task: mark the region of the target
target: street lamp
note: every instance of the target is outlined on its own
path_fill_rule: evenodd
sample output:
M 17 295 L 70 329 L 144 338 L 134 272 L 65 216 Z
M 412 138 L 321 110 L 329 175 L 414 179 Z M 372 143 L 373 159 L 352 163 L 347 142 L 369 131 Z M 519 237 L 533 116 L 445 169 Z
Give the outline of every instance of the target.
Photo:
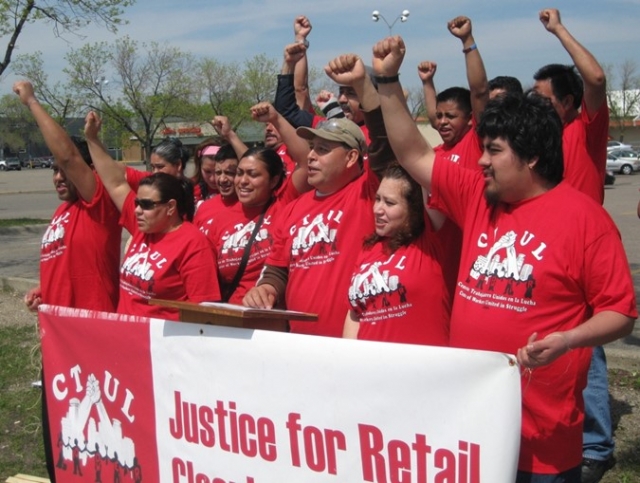
M 381 18 L 389 29 L 389 35 L 391 36 L 393 27 L 399 19 L 403 23 L 407 21 L 410 14 L 409 10 L 404 9 L 401 14 L 396 17 L 394 21 L 390 24 L 386 19 L 377 9 L 372 12 L 372 20 L 377 23 Z

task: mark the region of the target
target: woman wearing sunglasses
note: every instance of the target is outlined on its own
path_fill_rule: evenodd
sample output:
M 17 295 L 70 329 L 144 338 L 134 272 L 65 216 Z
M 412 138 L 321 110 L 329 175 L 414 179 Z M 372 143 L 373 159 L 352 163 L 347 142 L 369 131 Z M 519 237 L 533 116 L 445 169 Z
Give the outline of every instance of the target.
M 277 217 L 285 206 L 311 187 L 307 184 L 307 166 L 306 157 L 309 150 L 308 143 L 296 135 L 294 128 L 284 120 L 269 103 L 261 103 L 251 108 L 253 119 L 274 124 L 285 140 L 291 157 L 298 162 L 297 167 L 290 176 L 286 177 L 284 164 L 277 152 L 270 148 L 256 147 L 248 149 L 239 160 L 234 180 L 234 187 L 238 203 L 223 208 L 215 215 L 215 222 L 206 229 L 207 236 L 213 244 L 218 264 L 218 271 L 223 301 L 240 305 L 246 292 L 255 285 L 271 248 L 273 231 Z
M 101 122 L 95 112 L 90 112 L 85 119 L 85 134 L 96 170 L 114 203 L 121 213 L 121 223 L 132 235 L 120 272 L 120 298 L 117 313 L 157 317 L 178 320 L 178 310 L 148 304 L 148 299 L 159 299 L 198 302 L 219 300 L 220 296 L 216 272 L 216 259 L 207 238 L 189 221 L 193 218 L 194 206 L 193 195 L 185 186 L 189 181 L 164 172 L 157 172 L 140 180 L 136 196 L 129 185 L 122 171 L 105 150 L 98 138 Z
M 351 310 L 346 316 L 343 337 L 390 342 L 448 346 L 450 299 L 442 276 L 440 246 L 434 238 L 430 222 L 425 211 L 421 187 L 398 164 L 392 164 L 384 173 L 374 201 L 375 231 L 365 241 L 354 268 L 348 295 Z

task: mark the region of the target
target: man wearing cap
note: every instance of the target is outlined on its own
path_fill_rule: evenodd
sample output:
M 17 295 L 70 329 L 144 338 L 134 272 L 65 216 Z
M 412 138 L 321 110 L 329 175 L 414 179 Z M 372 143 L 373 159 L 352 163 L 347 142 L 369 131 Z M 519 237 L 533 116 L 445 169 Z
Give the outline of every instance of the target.
M 368 163 L 364 162 L 366 140 L 359 126 L 349 119 L 342 118 L 322 121 L 315 128 L 301 127 L 296 131 L 299 136 L 309 140 L 311 150 L 308 156 L 308 182 L 315 188 L 287 206 L 275 231 L 273 247 L 257 286 L 246 294 L 244 305 L 270 309 L 284 299 L 287 309 L 319 314 L 318 323 L 290 321 L 291 332 L 340 337 L 348 304 L 346 295 L 350 281 L 348 275 L 364 236 L 370 232 L 373 226 L 372 202 L 379 184 L 378 174 L 384 169 L 385 161 L 392 159 L 383 136 L 373 136 Z M 362 61 L 355 55 L 345 55 L 332 60 L 324 70 L 339 84 L 352 86 L 360 99 L 372 134 L 380 133 L 381 119 L 377 94 L 369 79 Z

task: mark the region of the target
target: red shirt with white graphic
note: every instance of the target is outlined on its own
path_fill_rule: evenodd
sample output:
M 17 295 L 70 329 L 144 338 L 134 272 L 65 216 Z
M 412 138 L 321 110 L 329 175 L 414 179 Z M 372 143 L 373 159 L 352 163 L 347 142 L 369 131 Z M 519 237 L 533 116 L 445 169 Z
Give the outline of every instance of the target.
M 563 139 L 564 179 L 573 187 L 589 196 L 601 205 L 604 200 L 604 181 L 606 169 L 606 154 L 609 126 L 609 111 L 606 101 L 590 120 L 583 100 L 581 111 L 575 119 L 563 127 Z
M 345 295 L 348 291 L 351 271 L 365 236 L 369 234 L 374 226 L 372 204 L 379 182 L 378 177 L 368 168 L 362 175 L 337 192 L 320 197 L 315 190 L 304 194 L 285 208 L 274 232 L 274 245 L 266 264 L 289 269 L 285 299 L 287 309 L 318 314 L 318 322 L 302 322 L 290 321 L 291 331 L 297 333 L 341 337 L 345 318 L 349 305 Z
M 238 203 L 238 201 L 236 197 L 227 198 L 229 197 L 216 196 L 201 203 L 194 216 L 193 224 L 200 229 L 200 231 L 207 235 L 214 223 L 217 216 L 231 207 Z
M 276 150 L 277 154 L 279 155 L 283 162 L 285 168 L 285 172 L 287 177 L 291 175 L 295 168 L 296 164 L 289 154 L 287 146 L 283 142 Z
M 436 159 L 433 175 L 431 203 L 454 219 L 463 229 L 463 249 L 450 326 L 450 343 L 454 347 L 488 350 L 515 354 L 535 331 L 540 339 L 553 332 L 572 329 L 601 311 L 613 311 L 632 317 L 637 317 L 633 286 L 626 257 L 616 226 L 602 207 L 564 182 L 542 195 L 513 204 L 490 207 L 483 198 L 484 183 L 483 176 Z M 522 374 L 523 418 L 519 470 L 536 473 L 558 473 L 579 465 L 582 458 L 582 429 L 583 413 L 582 394 L 590 361 L 591 349 L 574 349 L 551 363 Z
M 118 223 L 119 213 L 100 180 L 96 174 L 96 191 L 90 203 L 80 198 L 74 202 L 63 202 L 56 210 L 42 240 L 40 260 L 40 277 L 43 303 L 69 307 L 114 312 L 118 302 L 118 269 L 120 258 L 121 229 Z
M 223 295 L 235 277 L 244 254 L 244 250 L 265 207 L 245 207 L 241 203 L 237 203 L 232 206 L 218 212 L 215 223 L 210 226 L 207 235 L 213 246 L 217 257 L 219 280 Z M 269 205 L 250 250 L 250 254 L 245 269 L 238 285 L 229 299 L 229 303 L 241 305 L 246 292 L 255 286 L 265 262 L 271 250 L 273 240 L 272 235 L 273 225 L 282 208 L 299 196 L 289 177 L 279 192 L 277 199 Z
M 482 141 L 476 133 L 477 122 L 473 119 L 471 127 L 459 142 L 452 146 L 441 144 L 433 149 L 437 155 L 470 170 L 481 171 L 478 162 L 483 153 Z
M 449 333 L 450 299 L 444 283 L 441 266 L 441 250 L 430 229 L 426 228 L 421 236 L 409 245 L 398 248 L 392 255 L 384 249 L 385 242 L 380 241 L 369 249 L 363 249 L 358 256 L 355 270 L 352 275 L 348 294 L 349 302 L 359 321 L 358 339 L 390 342 L 445 346 L 449 345 Z
M 178 309 L 149 305 L 147 301 L 151 298 L 178 301 L 200 302 L 220 300 L 215 257 L 211 245 L 205 236 L 191 222 L 183 222 L 176 230 L 165 233 L 145 234 L 138 229 L 134 204 L 135 194 L 131 191 L 124 204 L 121 217 L 121 223 L 133 236 L 120 271 L 120 300 L 118 306 L 118 313 L 178 320 Z

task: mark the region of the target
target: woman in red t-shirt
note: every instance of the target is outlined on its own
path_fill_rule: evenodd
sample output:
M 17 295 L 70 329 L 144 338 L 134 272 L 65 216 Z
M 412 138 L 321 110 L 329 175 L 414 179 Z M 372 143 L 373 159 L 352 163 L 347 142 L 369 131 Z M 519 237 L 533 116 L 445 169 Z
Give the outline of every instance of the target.
M 198 302 L 220 300 L 220 294 L 216 273 L 216 262 L 214 253 L 208 240 L 191 222 L 194 211 L 194 200 L 186 185 L 191 181 L 162 172 L 157 172 L 141 180 L 136 195 L 127 182 L 124 175 L 105 150 L 98 137 L 101 122 L 95 113 L 91 112 L 86 117 L 85 133 L 95 168 L 114 203 L 121 212 L 120 222 L 132 235 L 120 272 L 120 298 L 118 306 L 118 313 L 178 319 L 178 310 L 148 304 L 148 299 L 159 299 Z
M 195 173 L 191 179 L 194 189 L 194 200 L 197 206 L 202 202 L 218 194 L 218 189 L 216 183 L 215 168 L 216 166 L 215 157 L 221 147 L 212 140 L 207 140 L 202 143 L 196 148 L 194 157 Z
M 300 166 L 290 177 L 285 178 L 284 164 L 277 152 L 269 148 L 258 147 L 249 149 L 240 159 L 234 180 L 235 192 L 239 203 L 223 208 L 216 214 L 215 221 L 206 232 L 214 247 L 218 265 L 218 272 L 223 300 L 240 305 L 245 293 L 255 285 L 272 245 L 272 232 L 277 215 L 285 205 L 299 196 L 308 186 L 306 182 L 306 166 Z
M 353 270 L 348 296 L 352 308 L 346 316 L 343 337 L 380 341 L 447 346 L 449 329 L 450 301 L 442 273 L 440 248 L 425 211 L 421 187 L 399 165 L 391 165 L 384 173 L 374 201 L 375 232 L 366 239 Z

